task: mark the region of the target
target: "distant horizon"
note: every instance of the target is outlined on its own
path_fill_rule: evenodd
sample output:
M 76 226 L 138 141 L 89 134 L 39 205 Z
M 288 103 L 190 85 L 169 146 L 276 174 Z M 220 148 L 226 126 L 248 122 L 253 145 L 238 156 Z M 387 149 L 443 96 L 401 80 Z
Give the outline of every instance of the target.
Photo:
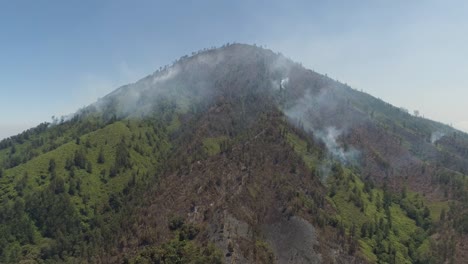
M 468 3 L 458 0 L 448 4 L 437 1 L 394 1 L 390 2 L 362 1 L 355 3 L 336 1 L 323 2 L 307 1 L 271 1 L 266 4 L 247 0 L 232 2 L 200 1 L 192 4 L 167 3 L 144 0 L 137 3 L 124 1 L 83 1 L 71 3 L 53 0 L 45 4 L 32 1 L 2 3 L 0 14 L 1 48 L 0 75 L 0 139 L 15 135 L 42 122 L 49 122 L 51 117 L 70 114 L 106 95 L 120 86 L 137 81 L 157 69 L 193 51 L 234 42 L 258 45 L 279 52 L 310 69 L 339 81 L 398 107 L 407 108 L 411 114 L 416 109 L 426 118 L 449 125 L 468 133 L 468 81 L 466 77 L 468 48 L 468 19 Z

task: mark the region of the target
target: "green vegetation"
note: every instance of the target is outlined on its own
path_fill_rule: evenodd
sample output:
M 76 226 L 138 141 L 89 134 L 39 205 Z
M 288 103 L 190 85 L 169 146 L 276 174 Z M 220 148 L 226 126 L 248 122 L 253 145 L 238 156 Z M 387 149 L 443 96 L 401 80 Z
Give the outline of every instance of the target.
M 400 193 L 395 193 L 389 190 L 385 184 L 382 189 L 377 187 L 369 180 L 362 181 L 360 175 L 353 171 L 344 167 L 338 163 L 334 163 L 327 181 L 329 193 L 329 200 L 337 212 L 335 219 L 328 222 L 343 230 L 350 240 L 348 248 L 351 253 L 359 249 L 364 258 L 373 263 L 418 263 L 435 262 L 431 252 L 431 245 L 429 235 L 431 231 L 432 223 L 438 221 L 442 212 L 448 209 L 448 202 L 428 202 L 418 194 L 404 190 Z M 287 141 L 297 154 L 301 156 L 306 166 L 315 173 L 317 164 L 329 164 L 333 162 L 323 158 L 323 154 L 315 146 L 303 139 L 295 133 L 286 133 Z M 299 200 L 305 200 L 299 203 L 302 207 L 311 207 L 311 202 L 299 194 Z
M 383 189 L 377 188 L 371 184 L 363 181 L 354 173 L 346 169 L 338 169 L 340 165 L 336 165 L 333 171 L 333 177 L 330 177 L 328 183 L 332 186 L 330 196 L 338 213 L 338 220 L 344 227 L 347 233 L 358 242 L 362 253 L 368 261 L 382 263 L 427 263 L 428 259 L 429 248 L 427 246 L 429 242 L 428 233 L 431 226 L 431 219 L 428 207 L 425 206 L 419 197 L 406 197 L 392 193 L 384 185 Z
M 316 164 L 319 162 L 316 157 L 311 152 L 311 147 L 310 143 L 306 142 L 306 141 L 299 138 L 296 134 L 292 133 L 286 133 L 286 138 L 288 142 L 294 149 L 303 159 L 306 165 L 310 170 L 314 171 L 316 167 Z
M 227 137 L 223 136 L 222 137 L 208 138 L 203 139 L 203 144 L 206 152 L 211 156 L 218 154 L 221 150 L 222 145 L 227 139 Z
M 129 263 L 138 264 L 162 263 L 171 264 L 185 263 L 190 264 L 203 264 L 208 263 L 219 264 L 223 263 L 222 254 L 211 244 L 204 247 L 197 246 L 193 241 L 187 240 L 181 240 L 176 238 L 158 247 L 147 248 L 138 254 L 138 256 L 131 260 Z
M 274 254 L 267 243 L 261 240 L 257 240 L 255 243 L 255 248 L 254 250 L 255 254 L 255 258 L 258 263 L 274 263 L 275 258 Z
M 131 212 L 126 208 L 124 196 L 143 188 L 163 161 L 171 146 L 163 122 L 157 119 L 136 119 L 107 122 L 88 128 L 92 116 L 53 127 L 47 130 L 42 129 L 35 133 L 28 133 L 30 140 L 20 144 L 13 144 L 16 153 L 21 152 L 24 156 L 24 151 L 46 151 L 43 154 L 24 160 L 13 166 L 8 162 L 12 157 L 2 160 L 8 163 L 0 178 L 0 263 L 10 263 L 29 260 L 39 261 L 48 260 L 55 262 L 73 262 L 76 257 L 81 258 L 94 255 L 98 247 L 105 247 L 119 232 L 115 231 L 120 220 Z M 45 150 L 45 144 L 30 149 L 34 138 L 48 138 L 55 147 Z M 95 131 L 71 136 L 72 132 L 83 128 L 86 123 L 84 131 L 93 130 Z M 60 136 L 53 136 L 56 131 L 62 131 L 61 126 L 67 127 L 66 132 Z
M 449 210 L 449 201 L 440 201 L 438 202 L 428 202 L 428 208 L 430 209 L 431 219 L 435 222 L 439 222 L 439 220 L 444 220 L 445 218 L 445 216 L 441 219 L 441 215 L 445 215 L 448 210 Z
M 183 218 L 179 217 L 175 217 L 169 221 L 169 227 L 175 234 L 175 238 L 168 242 L 156 247 L 148 247 L 139 252 L 133 259 L 127 262 L 136 264 L 157 263 L 178 264 L 176 263 L 199 264 L 211 263 L 214 264 L 219 264 L 223 263 L 222 253 L 212 244 L 210 244 L 202 248 L 192 241 L 198 234 L 198 228 L 190 224 L 185 224 Z

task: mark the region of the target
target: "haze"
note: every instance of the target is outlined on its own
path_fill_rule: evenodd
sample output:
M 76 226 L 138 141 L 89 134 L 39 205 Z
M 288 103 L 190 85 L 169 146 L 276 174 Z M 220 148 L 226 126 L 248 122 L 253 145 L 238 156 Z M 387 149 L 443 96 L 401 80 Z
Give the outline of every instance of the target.
M 325 4 L 318 1 L 270 1 L 266 2 L 240 1 L 233 2 L 199 1 L 195 4 L 167 3 L 155 1 L 82 1 L 71 3 L 48 0 L 46 4 L 35 1 L 5 1 L 0 4 L 0 138 L 8 137 L 44 121 L 50 121 L 52 115 L 59 116 L 69 114 L 105 95 L 121 85 L 135 81 L 180 57 L 200 49 L 235 42 L 262 45 L 282 53 L 309 68 L 371 94 L 395 105 L 418 111 L 424 116 L 468 131 L 468 107 L 465 101 L 468 96 L 467 62 L 468 48 L 468 32 L 467 3 L 462 1 L 357 1 L 351 4 L 347 1 L 329 1 Z

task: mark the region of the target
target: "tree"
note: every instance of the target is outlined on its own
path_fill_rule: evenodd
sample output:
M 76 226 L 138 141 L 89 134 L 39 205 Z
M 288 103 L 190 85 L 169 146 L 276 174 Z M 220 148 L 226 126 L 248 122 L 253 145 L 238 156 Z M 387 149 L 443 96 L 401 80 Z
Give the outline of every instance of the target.
M 74 195 L 76 191 L 76 184 L 74 179 L 72 177 L 69 182 L 69 189 L 68 191 L 69 195 Z
M 109 198 L 109 199 L 108 203 L 111 208 L 115 211 L 119 211 L 120 207 L 121 209 L 122 204 L 120 196 L 114 193 L 112 193 Z
M 65 240 L 72 241 L 73 238 L 77 239 L 77 235 L 81 233 L 81 226 L 77 211 L 68 194 L 63 192 L 62 193 L 63 179 L 57 176 L 55 184 L 51 182 L 51 186 L 48 188 L 34 194 L 26 201 L 26 210 L 30 216 L 34 221 L 44 237 L 57 238 L 65 236 Z M 72 244 L 68 245 L 59 245 L 65 247 L 72 247 Z
M 370 237 L 370 235 L 371 235 L 369 231 L 370 231 L 369 228 L 370 227 L 368 222 L 365 222 L 361 227 L 361 237 L 363 238 L 367 237 L 368 233 Z
M 23 191 L 26 187 L 29 179 L 29 175 L 27 171 L 25 171 L 22 177 L 16 184 L 14 188 L 18 195 L 22 196 L 23 195 Z
M 356 227 L 355 223 L 353 223 L 350 230 L 350 236 L 353 238 L 357 237 L 356 236 Z
M 116 150 L 116 154 L 115 165 L 116 169 L 125 168 L 131 168 L 130 157 L 129 151 L 128 150 L 124 139 L 122 139 L 120 143 L 118 145 Z
M 73 159 L 67 158 L 65 164 L 65 169 L 70 171 L 74 165 L 74 162 L 71 160 Z
M 99 164 L 103 164 L 105 161 L 104 153 L 103 152 L 103 148 L 101 148 L 99 152 L 97 161 Z
M 390 192 L 388 191 L 386 187 L 384 187 L 384 191 L 383 206 L 385 209 L 389 208 L 390 204 L 391 206 L 392 200 L 392 196 Z
M 339 163 L 334 163 L 332 167 L 332 171 L 334 174 L 337 180 L 342 180 L 344 176 L 344 171 L 342 167 Z
M 111 166 L 109 170 L 109 176 L 112 178 L 116 176 L 117 174 L 117 170 L 115 166 Z
M 86 166 L 86 170 L 88 173 L 92 173 L 92 163 L 89 161 L 88 161 Z
M 90 138 L 88 138 L 85 143 L 85 147 L 87 148 L 91 148 L 91 143 L 89 139 Z
M 10 154 L 12 155 L 16 153 L 16 146 L 14 145 L 13 144 L 10 150 Z
M 444 207 L 441 211 L 440 216 L 440 221 L 444 221 L 445 219 L 446 214 L 445 209 Z
M 401 194 L 401 199 L 403 199 L 407 198 L 407 189 L 405 185 L 402 189 Z
M 59 194 L 65 192 L 65 183 L 63 178 L 59 176 L 58 176 L 51 180 L 49 187 L 50 191 L 56 194 Z
M 55 159 L 50 159 L 49 161 L 49 165 L 48 170 L 50 173 L 54 172 L 56 168 L 56 164 Z
M 177 230 L 183 227 L 185 223 L 184 218 L 180 216 L 174 216 L 169 220 L 169 224 L 168 225 L 170 230 L 175 231 L 173 230 Z
M 74 160 L 74 165 L 77 167 L 81 169 L 85 169 L 86 167 L 86 159 L 84 154 L 82 150 L 77 150 L 75 151 Z

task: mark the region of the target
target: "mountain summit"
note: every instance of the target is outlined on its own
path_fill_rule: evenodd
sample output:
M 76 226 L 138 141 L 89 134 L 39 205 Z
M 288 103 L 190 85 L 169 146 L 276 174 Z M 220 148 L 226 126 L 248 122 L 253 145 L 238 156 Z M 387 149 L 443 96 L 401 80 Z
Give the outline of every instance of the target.
M 442 124 L 417 116 L 308 69 L 282 55 L 263 48 L 241 44 L 229 44 L 222 47 L 203 50 L 184 57 L 135 83 L 123 86 L 68 119 L 44 124 L 0 142 L 0 263 L 359 263 L 430 263 L 459 262 L 466 258 L 468 225 L 467 209 L 468 135 Z

